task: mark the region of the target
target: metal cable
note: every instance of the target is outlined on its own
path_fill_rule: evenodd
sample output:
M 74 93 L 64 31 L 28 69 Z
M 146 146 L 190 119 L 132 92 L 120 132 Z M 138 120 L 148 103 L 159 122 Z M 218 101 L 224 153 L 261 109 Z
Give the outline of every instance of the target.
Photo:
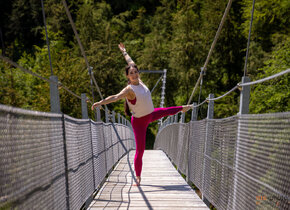
M 190 99 L 189 99 L 187 104 L 189 105 L 191 103 L 193 96 L 194 92 L 196 91 L 197 87 L 198 86 L 200 82 L 202 77 L 204 76 L 200 75 L 197 81 L 193 90 L 191 94 Z
M 201 103 L 195 106 L 191 106 L 194 108 L 196 108 L 200 106 L 206 102 L 207 101 L 213 101 L 218 100 L 226 96 L 232 92 L 240 87 L 252 85 L 264 82 L 268 80 L 273 79 L 277 77 L 281 76 L 285 74 L 290 73 L 290 69 L 288 69 L 284 71 L 270 76 L 256 81 L 245 83 L 240 84 L 240 83 L 238 84 L 230 90 L 221 96 L 220 96 L 216 98 L 210 99 L 208 98 Z
M 202 105 L 206 102 L 218 100 L 224 97 L 232 92 L 237 89 L 238 89 L 238 85 L 236 86 L 229 91 L 224 94 L 223 95 L 216 98 L 211 98 L 213 99 L 206 98 L 203 102 L 198 104 L 194 106 L 192 104 L 192 108 L 196 108 Z
M 202 105 L 207 102 L 207 99 L 206 99 L 201 103 L 199 104 L 194 106 L 193 104 L 192 107 L 192 108 L 196 108 Z
M 39 112 L 21 109 L 3 105 L 0 105 L 0 205 L 0 209 L 81 209 L 82 206 L 100 185 L 105 179 L 107 174 L 120 158 L 131 150 L 135 148 L 134 137 L 132 130 L 129 126 L 118 124 L 113 125 L 101 122 L 97 122 L 87 119 L 76 119 L 63 114 Z M 113 129 L 117 130 L 120 135 L 116 135 Z
M 216 44 L 218 38 L 220 34 L 222 28 L 231 6 L 232 2 L 232 0 L 229 0 L 225 11 L 221 21 L 219 25 L 219 27 L 217 31 L 214 39 L 210 49 L 204 65 L 203 68 L 205 72 L 208 64 L 210 57 Z M 203 76 L 202 73 L 199 77 L 193 90 L 189 100 L 187 104 L 190 104 L 191 101 L 199 83 L 200 83 L 200 81 Z
M 13 66 L 20 69 L 21 70 L 32 75 L 41 79 L 47 82 L 51 82 L 61 87 L 74 96 L 80 99 L 82 98 L 70 90 L 65 86 L 63 85 L 59 82 L 57 83 L 41 76 L 20 66 L 16 63 L 12 61 L 8 58 L 1 55 L 0 54 L 1 59 L 9 63 Z M 46 19 L 45 14 L 43 0 L 41 0 L 42 11 L 43 17 L 44 27 L 45 25 L 46 40 L 48 51 L 50 67 L 51 71 L 51 75 L 53 75 L 52 61 L 51 60 L 50 48 L 48 35 L 46 23 Z M 89 100 L 88 100 L 89 102 L 91 101 Z
M 163 77 L 163 73 L 161 76 L 162 77 L 160 77 L 151 91 L 151 95 L 162 78 Z
M 74 93 L 66 87 L 61 85 L 61 83 L 57 84 L 71 94 L 80 99 L 81 99 L 81 97 Z
M 65 8 L 66 13 L 68 17 L 73 30 L 79 46 L 82 54 L 84 58 L 88 69 L 90 74 L 90 76 L 93 81 L 102 100 L 104 99 L 102 95 L 99 87 L 94 76 L 90 66 L 87 58 L 82 44 L 77 31 L 75 25 L 73 21 L 69 10 L 67 4 L 65 0 L 62 0 L 63 4 Z M 109 112 L 112 112 L 106 107 L 108 106 L 104 105 Z
M 192 121 L 186 124 L 182 123 L 173 123 L 161 128 L 158 132 L 154 145 L 154 149 L 161 149 L 166 153 L 181 172 L 186 173 L 187 179 L 194 183 L 199 189 L 207 200 L 218 209 L 233 209 L 237 210 L 250 209 L 289 209 L 289 204 L 290 198 L 289 194 L 290 182 L 288 177 L 289 171 L 289 148 L 290 132 L 289 128 L 290 124 L 290 112 L 282 113 L 260 114 L 252 114 L 238 115 L 223 119 L 206 119 L 198 121 Z M 183 161 L 183 154 L 188 154 L 187 161 Z
M 45 13 L 44 9 L 43 0 L 41 0 L 42 11 L 43 17 L 44 27 L 45 25 L 46 40 L 48 51 L 50 66 L 51 71 L 51 75 L 53 75 L 53 71 L 51 59 L 50 48 L 48 35 L 47 30 L 46 22 Z
M 285 74 L 290 73 L 290 69 L 288 69 L 286 70 L 278 73 L 262 79 L 256 81 L 244 83 L 240 84 L 239 82 L 238 86 L 240 87 L 247 86 L 255 84 L 261 83 L 274 78 L 281 76 Z
M 212 53 L 215 46 L 218 38 L 221 32 L 221 30 L 231 7 L 232 1 L 233 0 L 229 0 L 229 2 L 228 3 L 225 11 L 221 21 L 217 32 L 215 36 L 214 40 L 212 44 L 209 52 L 207 58 L 203 67 L 204 71 L 206 71 L 206 68 L 207 66 Z
M 35 73 L 20 66 L 15 62 L 14 62 L 8 58 L 4 56 L 0 55 L 0 58 L 11 65 L 17 68 L 18 68 L 24 72 L 25 72 L 41 79 L 47 82 L 50 82 L 50 80 L 39 75 Z
M 229 91 L 224 94 L 223 95 L 216 98 L 208 99 L 210 98 L 205 99 L 208 101 L 213 101 L 218 100 L 224 97 L 232 92 L 237 89 L 238 89 L 238 85 L 237 85 Z
M 197 104 L 201 103 L 200 102 L 202 92 L 203 78 L 202 76 L 200 83 L 200 89 L 199 93 L 198 102 Z M 200 110 L 200 117 L 202 114 L 202 110 L 201 109 L 197 109 L 196 112 L 198 117 L 198 113 Z M 203 68 L 201 68 L 201 73 L 199 74 L 204 74 L 205 72 L 204 73 Z
M 202 91 L 203 79 L 201 79 L 200 86 L 200 90 L 198 100 L 198 105 L 200 102 Z
M 254 12 L 255 0 L 253 0 L 252 10 L 251 14 L 251 18 L 249 32 L 248 37 L 247 48 L 245 61 L 244 68 L 244 76 L 246 76 L 247 72 L 247 65 L 249 50 L 250 42 L 251 32 L 253 20 Z
M 85 52 L 83 48 L 83 46 L 81 42 L 77 31 L 75 25 L 73 21 L 66 2 L 65 0 L 62 0 L 62 2 L 65 8 L 66 13 L 68 17 L 73 30 L 78 43 L 82 54 L 85 60 L 85 62 L 87 66 L 88 70 L 90 66 L 89 65 Z
M 51 82 L 61 87 L 67 91 L 71 94 L 80 99 L 81 99 L 81 97 L 74 93 L 65 86 L 60 82 L 57 82 L 59 83 L 50 80 L 35 73 L 20 66 L 15 62 L 14 62 L 8 58 L 4 56 L 0 55 L 0 58 L 3 60 L 16 68 L 17 68 L 23 71 L 24 72 L 34 76 L 45 81 L 49 83 Z
M 99 87 L 93 74 L 92 72 L 92 78 L 95 85 L 102 100 L 104 99 L 102 95 Z M 105 104 L 105 106 L 106 106 L 106 105 Z

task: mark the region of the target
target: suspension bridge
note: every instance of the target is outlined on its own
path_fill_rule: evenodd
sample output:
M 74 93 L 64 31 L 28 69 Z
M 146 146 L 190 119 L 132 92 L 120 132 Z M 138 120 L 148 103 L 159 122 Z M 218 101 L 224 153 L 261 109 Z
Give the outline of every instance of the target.
M 194 103 L 189 122 L 185 122 L 185 114 L 171 116 L 160 123 L 153 150 L 146 150 L 144 154 L 141 186 L 134 186 L 135 180 L 133 160 L 135 145 L 131 124 L 126 118 L 105 107 L 105 116 L 102 122 L 100 109 L 96 110 L 95 122 L 88 118 L 87 102 L 91 102 L 84 93 L 79 96 L 59 82 L 51 66 L 51 77 L 47 79 L 20 66 L 2 54 L 0 58 L 14 67 L 50 83 L 51 113 L 26 110 L 0 104 L 0 209 L 145 209 L 207 209 L 212 205 L 217 209 L 290 209 L 290 164 L 290 112 L 263 114 L 249 114 L 250 86 L 288 74 L 290 69 L 260 80 L 251 82 L 246 75 L 247 57 L 245 63 L 245 74 L 240 83 L 223 95 L 216 98 L 211 94 L 202 102 Z M 234 116 L 222 119 L 214 119 L 214 102 L 236 90 L 241 90 L 239 112 Z M 80 99 L 82 103 L 82 119 L 76 119 L 61 113 L 58 88 L 60 86 L 71 94 Z M 65 1 L 62 0 L 83 55 L 91 78 L 92 93 L 94 84 L 101 98 L 103 98 L 84 51 Z M 204 73 L 232 1 L 229 0 L 227 7 L 199 78 L 188 102 L 190 104 L 197 85 L 202 83 Z M 208 103 L 207 119 L 197 120 L 197 108 Z M 163 77 L 161 99 L 164 99 L 165 92 L 166 70 L 153 72 L 163 74 L 152 90 Z M 248 54 L 251 27 L 250 26 L 247 53 Z M 42 1 L 43 17 L 45 24 L 45 15 Z M 49 53 L 49 42 L 47 36 L 47 44 Z M 253 1 L 252 18 L 254 9 Z

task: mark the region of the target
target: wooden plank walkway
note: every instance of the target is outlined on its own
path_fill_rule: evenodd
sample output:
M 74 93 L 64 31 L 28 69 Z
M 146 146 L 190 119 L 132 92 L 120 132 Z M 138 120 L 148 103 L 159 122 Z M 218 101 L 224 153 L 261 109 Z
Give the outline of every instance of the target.
M 164 152 L 159 150 L 145 150 L 143 158 L 143 166 L 141 178 L 142 178 L 140 186 L 134 186 L 135 182 L 134 164 L 133 163 L 135 151 L 132 151 L 121 159 L 98 193 L 93 200 L 88 209 L 94 210 L 99 209 L 155 209 L 160 209 L 164 210 L 169 209 L 209 209 L 190 186 L 186 182 L 177 171 L 171 163 Z

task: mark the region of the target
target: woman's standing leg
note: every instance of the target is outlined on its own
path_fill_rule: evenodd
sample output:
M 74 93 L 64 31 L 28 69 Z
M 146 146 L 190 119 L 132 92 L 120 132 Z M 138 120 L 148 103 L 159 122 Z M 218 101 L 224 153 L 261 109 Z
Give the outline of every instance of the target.
M 150 121 L 150 115 L 147 115 L 147 116 L 139 118 L 134 118 L 133 116 L 131 121 L 135 138 L 136 147 L 136 151 L 134 161 L 134 166 L 137 179 L 137 184 L 139 184 L 138 181 L 140 182 L 140 178 L 142 169 L 142 158 L 144 153 L 146 142 L 146 132 L 148 125 Z

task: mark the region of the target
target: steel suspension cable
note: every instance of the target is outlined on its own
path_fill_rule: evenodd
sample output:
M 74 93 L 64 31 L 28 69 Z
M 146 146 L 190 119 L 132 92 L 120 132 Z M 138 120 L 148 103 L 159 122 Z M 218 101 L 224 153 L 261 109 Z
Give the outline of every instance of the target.
M 215 101 L 220 99 L 228 95 L 240 87 L 252 85 L 260 83 L 276 78 L 285 74 L 286 74 L 290 73 L 290 69 L 287 69 L 283 71 L 278 73 L 259 80 L 254 81 L 245 83 L 239 83 L 234 87 L 230 90 L 224 94 L 218 97 L 214 98 L 211 99 L 207 98 L 202 102 L 201 103 L 191 107 L 196 108 L 202 105 L 206 102 L 211 101 Z
M 247 86 L 260 83 L 264 82 L 268 80 L 273 79 L 277 77 L 281 76 L 285 74 L 290 73 L 290 69 L 286 69 L 288 70 L 285 70 L 276 74 L 272 75 L 262 79 L 255 81 L 244 83 L 238 84 L 238 86 L 243 87 L 243 86 Z
M 221 30 L 224 24 L 226 18 L 228 14 L 231 7 L 232 1 L 233 0 L 229 0 L 226 8 L 221 21 L 220 23 L 214 39 L 210 49 L 208 55 L 204 64 L 203 69 L 205 71 L 212 53 L 215 46 L 218 38 L 221 32 Z M 199 83 L 200 83 L 201 79 L 203 76 L 203 74 L 201 74 L 198 79 L 192 92 L 187 104 L 190 104 L 192 100 L 194 94 L 196 90 Z
M 247 44 L 247 48 L 245 61 L 244 68 L 244 76 L 246 76 L 247 72 L 247 65 L 249 50 L 250 42 L 251 32 L 253 20 L 254 12 L 255 0 L 253 0 L 251 15 L 251 18 L 249 31 Z
M 74 23 L 72 19 L 72 17 L 69 11 L 67 4 L 65 0 L 62 0 L 62 2 L 65 8 L 66 13 L 68 17 L 73 30 L 79 46 L 82 54 L 85 60 L 85 62 L 87 66 L 88 70 L 90 66 L 89 65 L 84 49 L 79 37 L 79 36 Z
M 200 84 L 200 89 L 199 93 L 198 102 L 197 104 L 201 103 L 200 102 L 202 92 L 203 78 L 204 77 L 201 77 Z M 200 115 L 202 115 L 202 113 L 201 109 L 198 109 L 197 108 L 196 113 L 198 117 L 198 111 L 200 111 Z M 201 70 L 200 74 L 205 74 L 204 70 L 202 67 Z
M 103 101 L 103 97 L 101 93 L 100 89 L 92 72 L 90 69 L 91 68 L 88 61 L 87 57 L 80 39 L 74 23 L 71 16 L 70 12 L 67 5 L 66 0 L 62 0 L 62 2 L 64 6 L 66 13 L 68 17 L 73 30 L 79 46 L 82 54 L 85 60 L 86 65 L 89 72 L 90 76 L 94 83 L 101 98 Z M 92 91 L 93 93 L 93 90 Z
M 152 94 L 158 84 L 163 77 L 163 73 L 161 76 L 162 77 L 160 77 L 151 91 L 151 95 Z
M 49 40 L 48 36 L 46 23 L 45 12 L 44 7 L 43 0 L 41 0 L 42 11 L 43 17 L 44 27 L 45 25 L 46 40 L 48 51 L 50 66 L 51 71 L 51 75 L 53 75 L 53 71 L 51 58 L 50 49 Z
M 61 87 L 67 91 L 71 94 L 80 99 L 81 99 L 81 97 L 74 93 L 65 86 L 60 82 L 57 82 L 59 83 L 50 80 L 35 73 L 31 71 L 26 69 L 19 65 L 15 62 L 14 62 L 8 58 L 1 55 L 0 54 L 0 58 L 4 61 L 8 63 L 16 68 L 20 69 L 21 70 L 26 73 L 31 74 L 31 75 L 43 80 L 49 83 L 52 82 L 55 84 L 56 84 Z
M 50 80 L 35 73 L 20 66 L 15 62 L 14 62 L 8 58 L 4 56 L 0 55 L 0 58 L 4 61 L 8 63 L 16 68 L 18 68 L 24 72 L 25 72 L 39 78 L 40 79 L 41 79 L 47 82 L 50 82 Z

